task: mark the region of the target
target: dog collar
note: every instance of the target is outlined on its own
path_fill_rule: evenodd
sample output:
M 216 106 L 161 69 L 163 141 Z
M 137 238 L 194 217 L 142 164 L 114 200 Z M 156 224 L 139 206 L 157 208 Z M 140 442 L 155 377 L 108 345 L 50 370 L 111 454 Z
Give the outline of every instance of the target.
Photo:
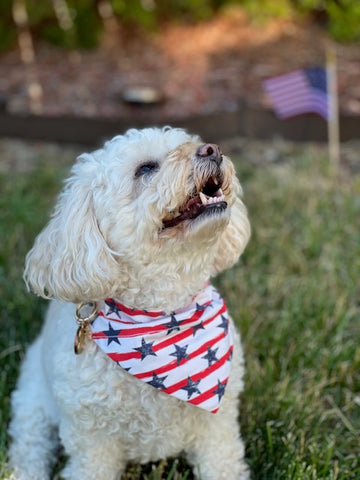
M 233 347 L 232 335 L 227 310 L 225 303 L 215 288 L 209 285 L 196 296 L 188 307 L 169 314 L 131 309 L 111 298 L 100 303 L 98 315 L 91 324 L 92 338 L 103 352 L 130 374 L 151 386 L 179 399 L 214 413 L 218 410 L 229 377 Z

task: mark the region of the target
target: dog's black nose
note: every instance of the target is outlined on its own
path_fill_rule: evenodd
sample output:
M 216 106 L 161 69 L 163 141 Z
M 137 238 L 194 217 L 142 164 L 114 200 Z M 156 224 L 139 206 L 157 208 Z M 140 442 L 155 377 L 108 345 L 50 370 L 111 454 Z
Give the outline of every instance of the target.
M 218 165 L 220 165 L 222 161 L 222 154 L 218 145 L 214 144 L 204 144 L 198 148 L 196 154 L 199 159 L 201 159 L 213 161 Z

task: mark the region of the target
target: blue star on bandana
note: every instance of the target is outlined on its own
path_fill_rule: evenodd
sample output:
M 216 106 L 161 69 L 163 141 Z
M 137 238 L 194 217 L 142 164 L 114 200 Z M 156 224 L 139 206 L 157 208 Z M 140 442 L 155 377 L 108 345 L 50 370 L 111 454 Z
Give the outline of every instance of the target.
M 225 392 L 226 382 L 221 383 L 219 379 L 217 388 L 212 392 L 216 394 L 219 396 L 219 401 L 221 400 Z
M 165 389 L 166 391 L 166 387 L 164 384 L 165 379 L 166 381 L 167 376 L 161 377 L 157 376 L 156 373 L 153 373 L 153 377 L 152 380 L 147 382 L 150 386 L 151 385 L 156 388 Z
M 108 326 L 108 330 L 103 331 L 103 332 L 107 337 L 108 342 L 107 345 L 110 345 L 113 341 L 120 345 L 119 339 L 118 336 L 121 331 L 121 329 L 117 330 L 113 329 L 109 321 Z
M 180 329 L 179 325 L 181 325 L 181 322 L 177 321 L 177 320 L 174 314 L 171 314 L 171 321 L 163 325 L 168 328 L 168 330 L 167 334 L 169 334 L 173 332 L 174 331 L 180 331 Z
M 136 350 L 140 352 L 141 354 L 141 360 L 143 360 L 146 356 L 151 355 L 156 356 L 156 353 L 153 351 L 152 346 L 155 343 L 153 342 L 146 343 L 144 339 L 145 338 L 142 338 L 141 345 L 141 347 L 137 347 L 133 349 Z
M 183 359 L 188 359 L 190 358 L 188 354 L 187 356 L 186 350 L 188 346 L 186 345 L 185 347 L 181 347 L 175 344 L 174 343 L 175 351 L 169 354 L 171 356 L 176 356 L 177 360 L 177 365 L 179 365 Z
M 219 360 L 216 356 L 216 354 L 218 350 L 218 348 L 212 350 L 208 345 L 207 348 L 207 354 L 200 358 L 207 359 L 208 361 L 208 366 L 210 367 L 214 362 L 218 362 Z
M 200 382 L 200 380 L 196 381 L 194 381 L 190 378 L 192 377 L 188 377 L 188 381 L 186 386 L 180 388 L 183 390 L 187 391 L 188 399 L 190 399 L 193 394 L 196 393 L 201 393 L 199 389 L 197 387 Z
M 118 317 L 119 318 L 121 318 L 119 313 L 120 309 L 119 308 L 114 300 L 115 299 L 109 299 L 105 300 L 105 304 L 109 307 L 107 314 L 110 315 L 111 313 L 115 313 Z

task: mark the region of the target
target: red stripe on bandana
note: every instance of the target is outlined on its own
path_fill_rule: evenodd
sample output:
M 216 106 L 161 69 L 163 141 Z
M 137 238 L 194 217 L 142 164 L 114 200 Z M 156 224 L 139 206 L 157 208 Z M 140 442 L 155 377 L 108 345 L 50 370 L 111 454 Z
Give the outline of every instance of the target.
M 159 332 L 166 331 L 169 329 L 165 326 L 161 324 L 160 325 L 142 326 L 137 327 L 133 328 L 127 328 L 121 331 L 121 337 L 129 337 L 149 335 Z M 183 321 L 181 325 L 187 325 L 196 321 L 200 319 L 202 315 L 202 311 L 197 311 L 190 318 Z M 126 325 L 134 325 L 134 323 L 124 321 L 111 318 L 100 312 L 99 315 L 108 320 L 115 321 L 119 323 L 123 323 Z M 91 335 L 93 339 L 104 339 L 108 338 L 104 332 L 95 332 Z M 223 307 L 219 313 L 222 313 L 226 311 L 226 307 L 223 303 Z M 206 320 L 206 324 L 213 320 L 212 319 Z M 184 338 L 180 336 L 179 339 Z M 166 346 L 165 342 L 163 346 Z
M 134 317 L 138 315 L 145 316 L 152 318 L 160 317 L 160 316 L 164 315 L 164 311 L 157 311 L 159 312 L 153 311 L 154 312 L 143 310 L 130 308 L 120 303 L 115 300 L 109 298 L 104 301 L 114 301 L 118 309 L 123 312 L 132 317 Z
M 208 347 L 211 347 L 224 338 L 224 334 L 220 334 L 219 336 L 214 338 L 211 342 L 208 342 L 189 355 L 189 359 L 184 359 L 179 363 L 175 360 L 167 364 L 155 371 L 151 370 L 150 371 L 135 375 L 137 378 L 142 379 L 150 377 L 155 373 L 156 375 L 160 375 L 165 373 L 174 368 L 175 368 L 181 364 L 183 364 L 192 359 L 203 353 L 205 353 Z
M 203 402 L 213 397 L 219 385 L 217 384 L 215 385 L 214 385 L 209 389 L 197 397 L 191 400 L 188 402 L 196 406 Z M 228 377 L 220 384 L 225 388 L 226 386 L 228 381 Z
M 229 348 L 229 351 L 216 363 L 211 367 L 209 367 L 206 371 L 202 371 L 190 377 L 192 381 L 197 382 L 197 381 L 202 379 L 209 374 L 214 372 L 218 369 L 223 365 L 224 365 L 231 355 L 231 352 Z M 171 394 L 178 390 L 186 385 L 187 381 L 188 380 L 183 380 L 175 384 L 168 388 L 165 389 L 166 393 Z

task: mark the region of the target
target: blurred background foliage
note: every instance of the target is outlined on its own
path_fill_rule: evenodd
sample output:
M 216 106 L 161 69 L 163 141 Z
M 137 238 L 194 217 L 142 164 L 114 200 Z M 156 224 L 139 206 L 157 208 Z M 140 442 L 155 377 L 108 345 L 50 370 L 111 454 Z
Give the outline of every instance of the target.
M 210 18 L 220 11 L 228 10 L 235 5 L 243 8 L 247 13 L 251 21 L 258 22 L 265 21 L 271 18 L 304 18 L 319 23 L 337 41 L 360 41 L 360 0 L 171 0 L 105 0 L 60 0 L 21 0 L 26 7 L 30 30 L 36 39 L 44 40 L 53 44 L 68 48 L 93 48 L 97 46 L 103 26 L 103 21 L 100 14 L 101 6 L 111 7 L 111 12 L 123 28 L 139 28 L 151 31 L 158 31 L 165 22 L 196 22 Z M 0 50 L 4 51 L 14 47 L 16 40 L 16 27 L 13 14 L 14 6 L 20 0 L 0 0 Z M 71 26 L 65 29 L 56 13 L 56 3 L 65 5 L 71 17 Z

